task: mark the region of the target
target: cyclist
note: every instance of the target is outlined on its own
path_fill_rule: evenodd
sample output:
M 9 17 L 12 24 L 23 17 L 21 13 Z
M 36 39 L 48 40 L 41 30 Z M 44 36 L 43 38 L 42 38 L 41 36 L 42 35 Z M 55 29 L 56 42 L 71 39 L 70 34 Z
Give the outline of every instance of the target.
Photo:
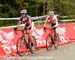
M 25 28 L 24 26 L 25 32 L 27 32 L 29 37 L 30 37 L 30 39 L 34 46 L 33 46 L 32 50 L 33 49 L 35 49 L 35 47 L 33 47 L 36 45 L 34 41 L 33 40 L 31 31 L 32 25 L 32 21 L 29 15 L 27 15 L 27 11 L 28 10 L 24 9 L 20 11 L 21 16 L 19 21 L 18 24 L 18 28 L 20 24 L 25 24 Z
M 51 25 L 53 30 L 51 30 L 53 34 L 54 31 L 54 37 L 56 37 L 57 37 L 57 34 L 56 29 L 58 26 L 58 22 L 57 15 L 54 14 L 54 11 L 49 11 L 49 16 L 47 16 L 44 26 L 44 28 L 46 28 L 46 24 L 47 24 L 49 20 L 51 23 Z M 51 43 L 54 44 L 54 45 L 56 49 L 57 44 L 55 44 L 56 40 L 56 38 L 54 38 L 53 42 Z M 55 41 L 54 42 L 54 40 L 55 40 Z
M 58 28 L 58 22 L 57 15 L 54 14 L 54 11 L 49 11 L 49 15 L 47 17 L 45 21 L 44 27 L 46 27 L 46 25 L 48 22 L 49 20 L 51 23 L 51 25 L 55 33 L 56 31 L 57 26 Z

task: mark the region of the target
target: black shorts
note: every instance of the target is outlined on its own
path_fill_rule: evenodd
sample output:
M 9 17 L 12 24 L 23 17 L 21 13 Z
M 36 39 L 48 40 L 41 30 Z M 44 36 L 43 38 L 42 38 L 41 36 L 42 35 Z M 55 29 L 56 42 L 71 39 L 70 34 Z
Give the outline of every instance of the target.
M 30 25 L 31 24 L 27 23 L 26 22 L 24 30 L 25 28 L 27 31 L 27 29 Z M 28 29 L 31 30 L 31 27 Z
M 53 30 L 57 30 L 55 29 L 57 28 L 52 26 L 54 26 L 56 25 L 56 23 L 53 23 L 50 25 L 54 28 L 53 29 Z

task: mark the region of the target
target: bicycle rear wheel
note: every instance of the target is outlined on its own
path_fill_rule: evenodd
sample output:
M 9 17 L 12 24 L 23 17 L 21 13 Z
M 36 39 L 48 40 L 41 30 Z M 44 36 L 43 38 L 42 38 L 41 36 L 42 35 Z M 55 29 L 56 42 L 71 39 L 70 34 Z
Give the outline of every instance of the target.
M 25 40 L 24 38 L 19 38 L 17 41 L 16 46 L 17 52 L 19 55 L 20 56 L 24 56 L 26 51 L 26 47 Z
M 46 38 L 46 49 L 49 50 L 51 49 L 52 45 L 52 39 L 53 41 L 52 37 L 53 36 L 49 34 Z

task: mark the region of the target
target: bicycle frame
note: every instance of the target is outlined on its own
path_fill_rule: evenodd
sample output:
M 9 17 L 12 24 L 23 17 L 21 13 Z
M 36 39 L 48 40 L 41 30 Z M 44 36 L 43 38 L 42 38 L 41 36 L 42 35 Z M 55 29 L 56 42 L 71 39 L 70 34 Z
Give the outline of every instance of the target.
M 54 34 L 54 38 L 56 34 L 56 33 L 53 28 L 46 28 L 45 26 L 44 30 L 46 33 L 46 30 L 52 30 Z M 49 34 L 53 35 L 50 33 L 49 33 Z M 57 28 L 57 27 L 56 26 L 56 28 Z

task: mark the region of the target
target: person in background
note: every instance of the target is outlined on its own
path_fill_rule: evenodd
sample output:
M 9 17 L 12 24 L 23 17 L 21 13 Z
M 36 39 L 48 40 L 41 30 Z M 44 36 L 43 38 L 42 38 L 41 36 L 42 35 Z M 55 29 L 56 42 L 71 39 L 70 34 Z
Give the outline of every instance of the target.
M 55 11 L 49 11 L 49 15 L 47 17 L 45 21 L 44 27 L 47 27 L 45 26 L 49 23 L 47 22 L 51 22 L 51 26 L 56 33 L 56 29 L 58 26 L 58 20 L 57 16 L 59 15 L 55 15 L 54 12 Z

